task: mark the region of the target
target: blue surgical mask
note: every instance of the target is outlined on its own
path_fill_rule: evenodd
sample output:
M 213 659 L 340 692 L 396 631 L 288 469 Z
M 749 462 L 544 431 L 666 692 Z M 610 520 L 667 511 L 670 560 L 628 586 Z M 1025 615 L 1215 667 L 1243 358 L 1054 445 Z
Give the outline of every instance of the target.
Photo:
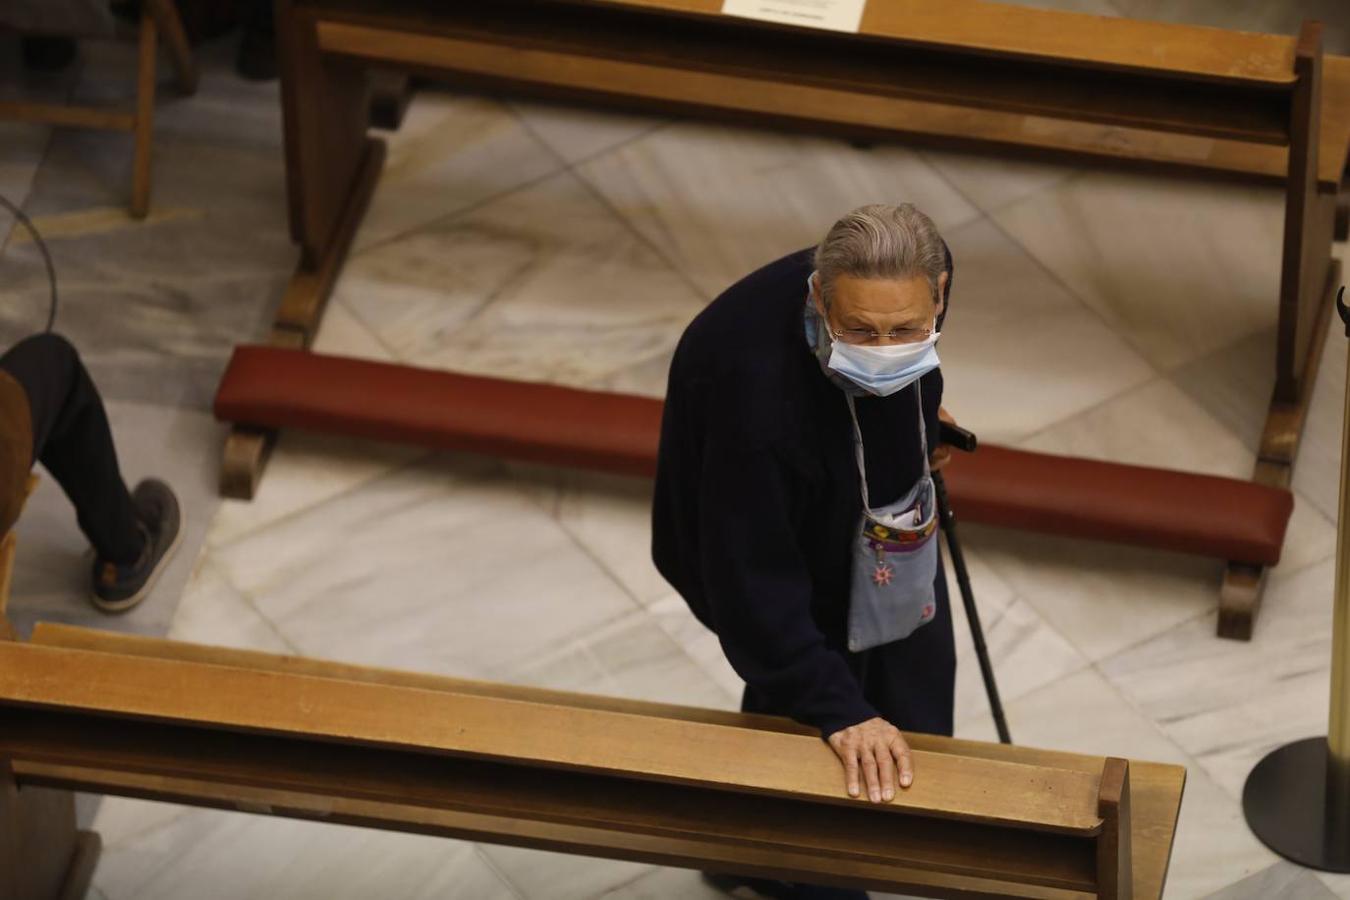
M 938 367 L 940 363 L 935 347 L 941 333 L 935 333 L 920 343 L 877 346 L 853 345 L 834 341 L 827 367 L 869 393 L 883 397 L 896 393 Z
M 901 390 L 940 365 L 935 346 L 941 334 L 936 332 L 923 342 L 880 346 L 852 345 L 833 340 L 828 326 L 812 301 L 815 272 L 808 279 L 808 296 L 805 312 L 805 328 L 807 341 L 829 379 L 842 389 L 857 395 L 865 393 L 880 396 L 888 396 Z

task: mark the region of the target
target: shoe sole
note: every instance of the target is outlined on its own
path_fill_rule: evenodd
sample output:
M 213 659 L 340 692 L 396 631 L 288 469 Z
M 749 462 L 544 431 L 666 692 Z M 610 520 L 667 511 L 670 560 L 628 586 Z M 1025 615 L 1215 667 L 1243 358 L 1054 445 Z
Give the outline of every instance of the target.
M 89 598 L 95 607 L 106 613 L 121 613 L 128 612 L 143 601 L 150 594 L 164 570 L 176 554 L 183 538 L 184 522 L 182 507 L 180 502 L 179 509 L 179 529 L 173 541 L 150 574 L 145 583 L 137 593 L 118 601 L 105 601 L 92 591 Z

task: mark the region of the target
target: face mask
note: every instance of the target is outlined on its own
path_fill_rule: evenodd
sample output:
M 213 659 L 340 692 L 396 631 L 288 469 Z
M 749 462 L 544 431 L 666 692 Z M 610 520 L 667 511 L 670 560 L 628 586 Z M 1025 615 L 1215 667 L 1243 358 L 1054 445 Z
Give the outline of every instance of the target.
M 807 281 L 808 293 L 805 320 L 807 340 L 828 376 L 846 390 L 853 387 L 877 396 L 888 396 L 902 389 L 940 365 L 935 347 L 941 333 L 935 333 L 923 342 L 881 346 L 852 345 L 834 341 L 825 322 L 813 303 L 815 272 Z
M 870 393 L 879 396 L 888 396 L 901 390 L 940 365 L 935 346 L 941 333 L 934 333 L 923 342 L 880 346 L 854 345 L 834 341 L 827 367 Z

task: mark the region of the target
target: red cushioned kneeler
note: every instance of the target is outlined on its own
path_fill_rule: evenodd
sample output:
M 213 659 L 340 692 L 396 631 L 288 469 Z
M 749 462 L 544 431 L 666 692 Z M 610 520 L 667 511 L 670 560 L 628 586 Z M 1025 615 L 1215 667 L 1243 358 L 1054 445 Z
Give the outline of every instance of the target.
M 214 407 L 217 419 L 271 429 L 296 428 L 649 477 L 655 470 L 662 402 L 654 399 L 435 371 L 280 348 L 238 346 L 220 386 Z M 1051 455 L 985 445 L 972 455 L 955 454 L 946 476 L 954 512 L 967 521 L 1172 550 L 1256 565 L 1277 564 L 1293 504 L 1291 492 L 1241 480 Z

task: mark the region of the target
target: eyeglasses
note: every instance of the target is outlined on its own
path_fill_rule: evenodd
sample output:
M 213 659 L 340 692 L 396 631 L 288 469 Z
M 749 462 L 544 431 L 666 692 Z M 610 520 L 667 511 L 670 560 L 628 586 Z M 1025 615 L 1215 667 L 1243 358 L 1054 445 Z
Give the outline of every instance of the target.
M 848 344 L 871 344 L 884 339 L 891 342 L 900 343 L 917 343 L 928 339 L 933 333 L 934 328 L 903 328 L 895 329 L 885 332 L 878 332 L 872 329 L 848 329 L 836 330 L 830 327 L 830 333 L 835 339 Z

